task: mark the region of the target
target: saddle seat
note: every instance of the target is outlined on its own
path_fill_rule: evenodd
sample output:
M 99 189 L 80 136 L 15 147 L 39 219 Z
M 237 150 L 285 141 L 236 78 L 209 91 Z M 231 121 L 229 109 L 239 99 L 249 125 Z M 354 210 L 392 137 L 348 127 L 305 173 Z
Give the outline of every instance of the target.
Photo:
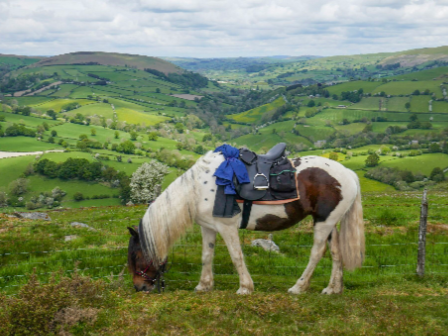
M 278 143 L 278 144 L 271 148 L 266 154 L 262 155 L 258 155 L 258 158 L 262 160 L 272 161 L 276 160 L 285 155 L 286 144 L 284 143 Z
M 241 184 L 234 177 L 234 182 L 237 193 L 240 200 L 255 201 L 268 201 L 294 199 L 297 198 L 297 184 L 295 176 L 295 168 L 285 154 L 286 143 L 280 143 L 271 148 L 265 155 L 259 155 L 245 148 L 240 149 L 240 154 L 239 158 L 244 164 L 247 170 L 250 182 Z

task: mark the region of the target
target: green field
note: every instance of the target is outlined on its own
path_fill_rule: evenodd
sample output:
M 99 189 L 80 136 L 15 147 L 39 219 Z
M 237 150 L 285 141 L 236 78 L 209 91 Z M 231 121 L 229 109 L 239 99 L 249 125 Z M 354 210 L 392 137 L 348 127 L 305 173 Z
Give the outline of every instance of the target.
M 407 109 L 405 108 L 405 104 L 411 100 L 407 97 L 393 97 L 387 99 L 386 106 L 388 111 L 407 112 Z
M 41 151 L 55 149 L 64 149 L 57 144 L 53 144 L 45 142 L 39 141 L 35 138 L 29 137 L 18 136 L 16 137 L 0 137 L 0 151 L 20 152 Z
M 437 154 L 426 154 L 414 157 L 396 158 L 392 160 L 388 160 L 387 162 L 381 163 L 381 166 L 394 167 L 404 170 L 410 170 L 415 173 L 420 172 L 426 175 L 430 174 L 433 168 L 438 167 L 443 169 L 448 167 L 448 154 L 435 153 Z
M 422 92 L 428 89 L 433 93 L 435 93 L 438 98 L 442 98 L 442 92 L 440 88 L 440 84 L 444 81 L 434 81 L 404 81 L 390 82 L 382 85 L 370 91 L 373 94 L 383 91 L 388 95 L 408 95 L 412 93 L 416 90 L 420 90 Z
M 41 125 L 45 122 L 50 126 L 58 124 L 60 122 L 49 119 L 45 119 L 31 116 L 26 116 L 4 112 L 0 112 L 0 116 L 4 116 L 7 124 L 11 124 L 15 123 L 19 124 L 23 124 L 26 126 L 35 128 L 39 125 Z
M 271 111 L 285 104 L 283 97 L 280 97 L 271 103 L 263 105 L 254 109 L 237 114 L 227 116 L 230 119 L 232 119 L 238 122 L 251 123 L 257 123 L 261 121 L 263 114 Z
M 381 84 L 380 82 L 372 81 L 373 82 L 367 81 L 349 81 L 351 82 L 346 82 L 341 84 L 335 85 L 327 88 L 330 93 L 330 94 L 334 94 L 339 95 L 343 92 L 350 91 L 358 90 L 362 88 L 365 92 L 371 92 L 375 90 Z

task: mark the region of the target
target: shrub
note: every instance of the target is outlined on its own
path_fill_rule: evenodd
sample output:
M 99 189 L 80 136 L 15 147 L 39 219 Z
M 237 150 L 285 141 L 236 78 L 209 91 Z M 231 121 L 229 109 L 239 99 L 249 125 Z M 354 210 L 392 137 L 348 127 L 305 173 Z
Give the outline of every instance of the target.
M 28 180 L 24 178 L 19 178 L 19 179 L 12 181 L 9 185 L 9 189 L 12 195 L 18 196 L 22 195 L 26 193 L 28 189 Z
M 161 185 L 163 181 L 164 176 L 168 173 L 168 167 L 156 161 L 153 160 L 148 163 L 143 163 L 132 176 L 130 184 L 131 192 L 131 198 L 134 203 L 148 203 L 156 198 L 160 194 L 161 190 Z
M 331 160 L 338 161 L 338 154 L 335 152 L 331 152 L 329 155 L 329 157 Z
M 367 167 L 374 167 L 378 165 L 380 160 L 379 156 L 375 153 L 371 153 L 367 158 L 365 162 Z
M 74 195 L 74 200 L 76 201 L 80 201 L 84 200 L 84 195 L 80 192 L 76 192 Z
M 46 285 L 39 283 L 36 275 L 32 274 L 28 283 L 22 288 L 16 297 L 8 297 L 0 294 L 0 335 L 71 335 L 70 329 L 78 325 L 83 329 L 95 323 L 99 309 L 105 300 L 105 282 L 94 282 L 88 278 L 80 276 L 75 272 L 72 278 L 62 277 L 58 280 L 53 276 Z
M 1 192 L 0 190 L 0 208 L 5 207 L 8 205 L 8 200 L 7 196 L 5 192 Z
M 441 182 L 445 180 L 445 177 L 443 171 L 440 167 L 435 167 L 432 171 L 430 175 L 430 179 L 436 182 Z

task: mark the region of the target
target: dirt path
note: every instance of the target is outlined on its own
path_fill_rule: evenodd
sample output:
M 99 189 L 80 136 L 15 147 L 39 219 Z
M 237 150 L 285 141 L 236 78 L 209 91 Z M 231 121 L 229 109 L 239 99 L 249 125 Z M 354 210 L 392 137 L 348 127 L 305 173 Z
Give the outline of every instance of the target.
M 15 157 L 31 155 L 40 155 L 45 153 L 56 152 L 64 152 L 64 150 L 49 150 L 45 151 L 27 152 L 10 152 L 0 151 L 0 159 Z

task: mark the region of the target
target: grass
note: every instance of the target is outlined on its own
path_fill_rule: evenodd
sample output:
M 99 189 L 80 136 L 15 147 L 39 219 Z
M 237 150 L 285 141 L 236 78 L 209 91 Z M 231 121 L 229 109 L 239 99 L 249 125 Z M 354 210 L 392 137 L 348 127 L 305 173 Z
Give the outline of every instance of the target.
M 319 294 L 328 282 L 331 269 L 331 261 L 328 252 L 317 267 L 308 292 L 300 296 L 292 296 L 285 292 L 294 284 L 308 261 L 312 239 L 312 223 L 307 220 L 292 229 L 274 233 L 273 239 L 280 248 L 281 254 L 270 253 L 249 245 L 254 238 L 266 238 L 268 234 L 261 232 L 239 231 L 246 262 L 255 284 L 255 292 L 249 296 L 234 295 L 238 285 L 238 278 L 221 237 L 217 239 L 215 251 L 215 291 L 208 293 L 193 293 L 201 271 L 201 237 L 199 227 L 195 227 L 170 250 L 169 261 L 171 268 L 166 275 L 167 288 L 163 294 L 147 295 L 133 292 L 130 276 L 126 274 L 123 280 L 109 280 L 110 274 L 118 275 L 126 262 L 126 248 L 129 237 L 126 226 L 137 225 L 147 206 L 127 207 L 110 207 L 49 212 L 52 222 L 22 220 L 0 217 L 0 260 L 3 266 L 0 270 L 0 291 L 8 295 L 15 294 L 27 282 L 34 267 L 39 282 L 47 283 L 51 273 L 60 271 L 70 276 L 78 262 L 79 273 L 89 277 L 99 291 L 86 291 L 86 306 L 99 309 L 97 322 L 90 324 L 77 324 L 70 329 L 75 333 L 122 335 L 151 333 L 155 335 L 174 334 L 224 334 L 261 335 L 306 333 L 315 335 L 328 334 L 420 334 L 424 335 L 443 334 L 448 326 L 445 307 L 448 288 L 446 244 L 448 240 L 447 231 L 442 228 L 447 219 L 446 196 L 442 193 L 430 192 L 430 229 L 427 235 L 427 249 L 426 276 L 422 278 L 415 277 L 417 231 L 419 214 L 420 193 L 401 193 L 378 191 L 363 193 L 364 217 L 366 221 L 366 260 L 362 269 L 344 273 L 345 290 L 343 295 L 325 296 Z M 392 223 L 378 222 L 386 208 L 405 219 L 399 227 Z M 68 224 L 74 221 L 86 223 L 97 231 L 72 227 Z M 66 235 L 76 235 L 76 239 L 66 242 Z M 32 308 L 39 309 L 37 302 Z
M 358 90 L 362 88 L 365 92 L 370 92 L 382 84 L 380 82 L 358 81 L 349 81 L 351 82 L 347 82 L 329 87 L 327 88 L 330 93 L 331 94 L 335 94 L 340 95 L 342 92 Z
M 379 104 L 380 98 L 376 97 L 366 97 L 368 98 L 364 98 L 358 103 L 354 104 L 348 107 L 351 109 L 367 110 L 378 111 L 379 109 Z
M 22 124 L 22 123 L 26 126 L 35 128 L 39 125 L 41 125 L 45 122 L 50 126 L 51 126 L 56 124 L 60 122 L 52 120 L 40 118 L 32 116 L 24 116 L 19 114 L 15 114 L 4 112 L 0 112 L 0 116 L 4 116 L 7 123 L 13 123 Z
M 440 84 L 444 81 L 432 81 L 404 81 L 390 82 L 382 85 L 370 91 L 372 94 L 377 93 L 383 91 L 388 95 L 407 95 L 411 94 L 416 90 L 424 91 L 429 88 L 430 92 L 435 93 L 438 98 L 442 98 L 442 92 L 440 88 Z
M 263 105 L 258 107 L 238 114 L 229 115 L 228 118 L 234 120 L 238 122 L 251 123 L 256 123 L 261 121 L 263 114 L 273 110 L 285 104 L 283 97 L 280 97 L 271 103 Z
M 415 173 L 417 172 L 421 172 L 426 175 L 430 174 L 433 168 L 437 167 L 444 168 L 448 167 L 448 155 L 440 153 L 436 153 L 432 154 L 426 154 L 414 157 L 396 158 L 380 164 L 381 166 L 394 167 L 404 170 L 410 170 Z
M 406 97 L 393 97 L 387 99 L 387 109 L 388 111 L 407 112 L 407 108 L 406 110 L 405 105 L 407 102 L 410 102 L 410 98 Z
M 0 151 L 21 152 L 25 152 L 42 151 L 54 149 L 62 149 L 64 148 L 55 143 L 53 144 L 45 142 L 39 141 L 35 138 L 18 136 L 19 137 L 0 137 Z
M 81 106 L 90 104 L 94 103 L 93 101 L 85 99 L 56 99 L 49 102 L 36 106 L 35 108 L 40 111 L 45 112 L 51 109 L 52 109 L 56 112 L 61 112 L 61 111 L 65 105 L 72 103 L 76 103 Z

